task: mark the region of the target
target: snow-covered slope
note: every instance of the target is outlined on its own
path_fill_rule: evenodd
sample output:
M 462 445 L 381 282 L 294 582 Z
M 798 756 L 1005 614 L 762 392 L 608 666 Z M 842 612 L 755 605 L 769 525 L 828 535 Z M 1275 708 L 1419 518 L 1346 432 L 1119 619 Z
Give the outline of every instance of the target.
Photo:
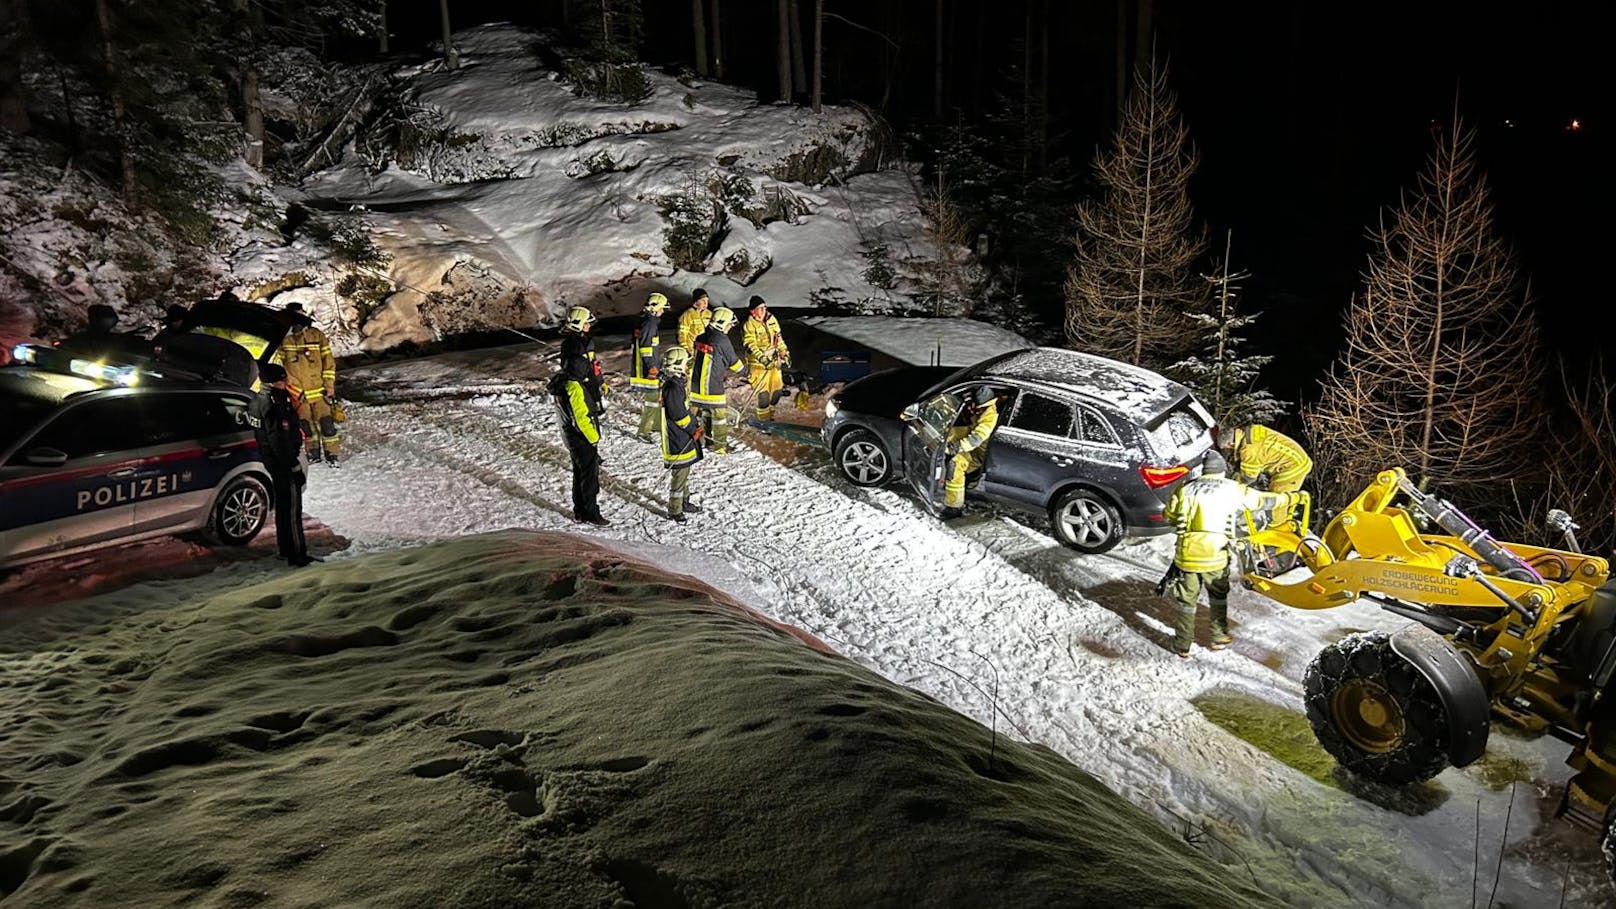
M 821 115 L 797 106 L 759 103 L 749 90 L 644 69 L 647 97 L 628 104 L 582 97 L 560 71 L 566 62 L 540 34 L 507 25 L 487 25 L 456 34 L 464 65 L 451 73 L 434 63 L 383 74 L 371 65 L 346 74 L 358 91 L 351 109 L 370 111 L 331 165 L 290 186 L 251 171 L 239 162 L 218 167 L 214 196 L 204 202 L 216 223 L 186 241 L 126 212 L 116 193 L 75 171 L 0 147 L 0 339 L 53 338 L 78 327 L 88 304 L 107 301 L 124 311 L 124 329 L 149 324 L 167 303 L 189 303 L 227 289 L 277 306 L 302 301 L 344 354 L 499 328 L 551 324 L 567 305 L 586 304 L 606 314 L 635 311 L 653 289 L 683 301 L 700 285 L 719 303 L 741 305 L 754 293 L 774 304 L 863 312 L 926 310 L 944 271 L 963 267 L 964 250 L 937 250 L 911 173 L 891 156 L 883 126 L 859 109 L 826 107 Z M 264 89 L 280 110 L 308 88 L 310 61 L 278 58 Z M 318 71 L 318 84 L 349 91 L 340 72 Z
M 705 287 L 717 303 L 738 305 L 756 293 L 777 306 L 827 305 L 891 310 L 919 291 L 904 266 L 935 258 L 911 175 L 902 169 L 877 170 L 876 125 L 857 110 L 830 108 L 817 115 L 801 107 L 759 103 L 748 90 L 648 72 L 650 95 L 632 106 L 580 97 L 540 56 L 536 35 L 511 26 L 486 26 L 457 34 L 465 65 L 453 73 L 428 67 L 402 75 L 411 113 L 384 161 L 358 154 L 307 181 L 305 204 L 362 218 L 390 261 L 390 276 L 398 288 L 359 328 L 367 349 L 490 326 L 549 322 L 566 306 L 583 304 L 607 313 L 636 311 L 651 290 L 666 291 L 682 301 L 694 287 Z M 878 257 L 895 272 L 890 278 L 868 265 Z

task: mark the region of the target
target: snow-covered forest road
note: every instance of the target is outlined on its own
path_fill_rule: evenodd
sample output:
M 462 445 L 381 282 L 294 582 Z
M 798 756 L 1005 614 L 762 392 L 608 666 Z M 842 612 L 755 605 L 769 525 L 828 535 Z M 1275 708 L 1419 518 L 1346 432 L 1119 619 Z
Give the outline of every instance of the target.
M 1507 814 L 1510 820 L 1496 900 L 1509 905 L 1555 905 L 1569 867 L 1568 905 L 1599 905 L 1608 899 L 1594 838 L 1547 818 L 1566 775 L 1563 745 L 1496 734 L 1484 761 L 1411 791 L 1373 790 L 1342 776 L 1315 744 L 1301 711 L 1301 676 L 1316 650 L 1350 630 L 1396 627 L 1400 622 L 1364 605 L 1302 614 L 1238 590 L 1233 601 L 1236 646 L 1180 662 L 1167 649 L 1172 608 L 1150 590 L 1170 552 L 1168 539 L 1136 543 L 1099 557 L 1066 551 L 1027 520 L 981 510 L 945 527 L 896 488 L 867 490 L 844 483 L 823 454 L 806 448 L 766 456 L 751 446 L 725 457 L 708 456 L 692 472 L 692 491 L 704 511 L 682 526 L 665 519 L 666 475 L 654 448 L 632 438 L 639 402 L 620 389 L 609 398 L 601 504 L 613 526 L 588 531 L 712 583 L 777 619 L 807 629 L 846 655 L 1010 735 L 1047 745 L 1181 831 L 1216 859 L 1249 870 L 1262 886 L 1293 905 L 1463 906 L 1474 877 L 1479 903 L 1487 903 Z M 362 553 L 507 526 L 581 531 L 570 519 L 569 467 L 552 406 L 541 390 L 544 349 L 528 346 L 387 364 L 347 374 L 373 403 L 351 408 L 341 470 L 315 470 L 305 505 Z

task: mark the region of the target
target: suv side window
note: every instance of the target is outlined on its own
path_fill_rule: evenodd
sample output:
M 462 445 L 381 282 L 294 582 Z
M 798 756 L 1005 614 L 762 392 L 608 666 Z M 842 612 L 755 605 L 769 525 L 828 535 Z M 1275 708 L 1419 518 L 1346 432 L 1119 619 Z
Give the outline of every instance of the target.
M 1074 424 L 1073 408 L 1070 404 L 1027 391 L 1022 395 L 1009 424 L 1015 428 L 1046 435 L 1064 438 L 1071 436 Z
M 145 445 L 143 427 L 139 414 L 138 399 L 134 397 L 122 397 L 90 402 L 70 408 L 56 417 L 28 442 L 28 448 L 48 447 L 64 451 L 70 460 L 140 448 Z M 19 452 L 18 458 L 25 456 L 25 452 Z
M 1077 438 L 1090 443 L 1115 446 L 1119 444 L 1111 426 L 1100 413 L 1088 407 L 1078 406 L 1079 424 Z

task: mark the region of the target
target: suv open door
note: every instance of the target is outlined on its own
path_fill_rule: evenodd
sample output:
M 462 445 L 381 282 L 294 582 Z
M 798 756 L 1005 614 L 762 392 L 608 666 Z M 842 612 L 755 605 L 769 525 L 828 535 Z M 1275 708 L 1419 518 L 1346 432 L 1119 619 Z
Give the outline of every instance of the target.
M 963 400 L 953 393 L 944 392 L 907 408 L 902 415 L 906 428 L 904 439 L 905 450 L 903 460 L 907 479 L 928 510 L 935 515 L 940 514 L 944 504 L 944 490 L 950 465 L 946 449 L 948 436 L 963 407 Z

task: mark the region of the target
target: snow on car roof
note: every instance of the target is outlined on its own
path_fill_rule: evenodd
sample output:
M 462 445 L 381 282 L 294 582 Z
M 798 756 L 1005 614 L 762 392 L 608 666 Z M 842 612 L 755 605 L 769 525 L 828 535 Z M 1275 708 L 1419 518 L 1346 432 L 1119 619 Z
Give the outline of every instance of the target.
M 102 385 L 86 377 L 55 372 L 28 366 L 14 366 L 0 370 L 0 393 L 28 397 L 46 401 L 52 404 L 59 404 L 70 395 L 103 387 Z
M 1056 348 L 1037 348 L 1029 351 L 1010 354 L 986 370 L 987 375 L 1042 383 L 1109 403 L 1141 424 L 1148 423 L 1188 393 L 1185 387 L 1150 370 L 1091 354 Z
M 1033 344 L 1018 334 L 986 323 L 968 319 L 868 316 L 833 317 L 814 316 L 801 319 L 801 323 L 884 354 L 911 365 L 969 366 L 1000 354 L 1033 348 Z

